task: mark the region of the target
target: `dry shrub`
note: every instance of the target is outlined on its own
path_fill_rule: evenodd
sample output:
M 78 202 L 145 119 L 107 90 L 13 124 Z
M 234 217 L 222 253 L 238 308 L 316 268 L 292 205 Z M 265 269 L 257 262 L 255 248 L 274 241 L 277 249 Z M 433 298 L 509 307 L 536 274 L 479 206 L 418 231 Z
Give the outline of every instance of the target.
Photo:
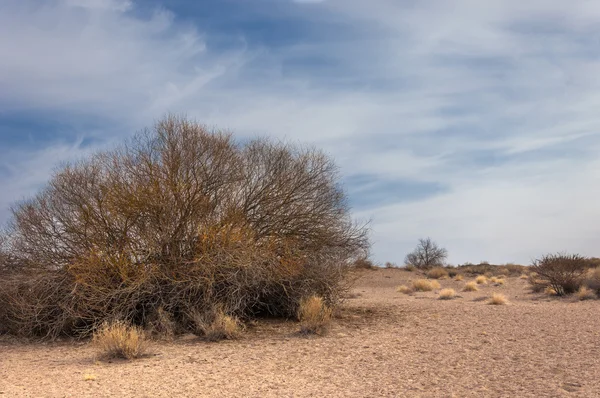
M 478 275 L 480 276 L 476 277 L 475 282 L 478 284 L 487 284 L 488 280 L 488 278 L 487 277 L 483 275 Z
M 455 281 L 463 281 L 464 277 L 462 274 L 457 274 L 454 278 Z
M 396 291 L 403 294 L 410 294 L 414 293 L 414 289 L 405 285 L 401 285 L 396 288 Z
M 148 348 L 148 342 L 144 333 L 140 328 L 130 325 L 122 321 L 105 322 L 93 335 L 93 343 L 99 350 L 101 356 L 108 359 L 112 358 L 133 359 L 142 356 Z
M 398 267 L 395 263 L 391 262 L 386 262 L 385 264 L 385 268 L 392 269 L 398 268 Z
M 498 279 L 497 277 L 491 277 L 489 280 L 489 282 L 493 284 L 496 283 L 497 283 Z
M 416 269 L 417 268 L 413 265 L 411 264 L 407 264 L 402 268 L 406 271 L 410 272 L 414 272 Z
M 488 301 L 488 304 L 493 305 L 503 305 L 507 304 L 508 300 L 506 298 L 503 294 L 495 293 L 494 292 Z
M 569 254 L 560 253 L 556 254 L 547 254 L 536 260 L 532 263 L 532 268 L 542 279 L 547 280 L 549 285 L 556 291 L 557 295 L 562 296 L 576 292 L 582 284 L 588 268 L 588 262 L 586 258 L 576 254 Z
M 452 299 L 456 297 L 456 293 L 454 289 L 448 288 L 444 288 L 446 289 L 442 289 L 439 294 L 439 299 L 442 300 L 448 300 Z
M 464 287 L 463 286 L 463 291 L 467 292 L 471 292 L 478 291 L 477 283 L 473 281 L 466 283 Z
M 430 278 L 434 279 L 438 279 L 447 278 L 449 275 L 447 270 L 446 272 L 446 269 L 440 267 L 436 267 L 428 271 L 426 275 Z
M 585 279 L 585 286 L 590 289 L 596 292 L 596 294 L 600 295 L 600 268 L 597 268 L 593 269 L 589 269 L 586 274 Z
M 199 311 L 195 311 L 190 315 L 194 321 L 194 332 L 209 341 L 215 341 L 227 339 L 235 339 L 239 337 L 241 333 L 242 327 L 241 323 L 235 316 L 227 315 L 221 308 L 217 307 L 212 310 L 205 313 L 200 313 Z
M 190 330 L 195 326 L 190 314 L 197 310 L 203 313 L 219 304 L 227 314 L 245 318 L 264 314 L 287 317 L 295 315 L 301 298 L 317 294 L 333 305 L 345 291 L 348 272 L 356 258 L 363 258 L 368 249 L 367 229 L 351 219 L 346 197 L 338 182 L 336 165 L 321 151 L 262 139 L 236 142 L 230 133 L 212 131 L 190 120 L 169 116 L 116 150 L 101 153 L 57 171 L 48 184 L 38 195 L 14 207 L 6 246 L 16 270 L 10 277 L 0 279 L 0 316 L 8 332 L 29 336 L 55 338 L 61 335 L 87 336 L 106 320 L 121 319 L 147 329 L 160 310 L 168 314 L 178 330 Z
M 177 325 L 173 318 L 171 314 L 170 314 L 161 307 L 159 307 L 153 316 L 149 317 L 147 329 L 150 334 L 161 339 L 165 339 L 170 340 L 176 335 L 177 331 Z
M 426 292 L 427 291 L 431 291 L 435 289 L 439 289 L 441 287 L 439 283 L 437 281 L 433 280 L 421 279 L 417 279 L 419 280 L 414 280 L 412 283 L 412 288 L 416 291 Z
M 496 286 L 501 286 L 505 285 L 506 282 L 505 279 L 501 278 L 497 278 L 496 282 L 495 283 Z
M 519 279 L 526 280 L 529 278 L 527 274 L 521 274 L 519 278 Z
M 300 332 L 304 334 L 320 334 L 326 330 L 326 328 L 330 322 L 332 315 L 332 310 L 324 301 L 321 297 L 316 296 L 312 296 L 305 299 L 302 299 L 298 310 L 298 318 L 300 322 Z
M 376 270 L 377 268 L 373 263 L 372 261 L 365 257 L 361 257 L 356 260 L 353 265 L 355 269 L 356 268 L 359 269 Z
M 595 299 L 596 295 L 593 290 L 590 289 L 585 286 L 581 286 L 577 293 L 577 296 L 579 300 L 586 300 Z

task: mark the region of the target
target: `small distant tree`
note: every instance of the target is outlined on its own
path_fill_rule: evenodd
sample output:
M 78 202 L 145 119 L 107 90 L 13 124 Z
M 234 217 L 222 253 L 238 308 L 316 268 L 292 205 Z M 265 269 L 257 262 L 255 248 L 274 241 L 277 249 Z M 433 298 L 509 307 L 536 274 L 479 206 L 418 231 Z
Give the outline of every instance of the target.
M 413 266 L 419 269 L 427 269 L 438 266 L 442 266 L 448 255 L 447 250 L 438 246 L 430 237 L 424 239 L 420 239 L 418 244 L 414 251 L 408 254 L 405 258 L 405 264 L 408 265 Z

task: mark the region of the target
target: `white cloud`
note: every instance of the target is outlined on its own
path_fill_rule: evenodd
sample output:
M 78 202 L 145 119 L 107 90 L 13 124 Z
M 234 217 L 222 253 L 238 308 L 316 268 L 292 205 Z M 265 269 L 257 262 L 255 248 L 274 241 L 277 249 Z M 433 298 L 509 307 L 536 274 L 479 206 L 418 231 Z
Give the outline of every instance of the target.
M 437 196 L 417 202 L 400 201 L 363 210 L 357 216 L 374 218 L 375 258 L 400 262 L 419 237 L 429 235 L 448 247 L 452 261 L 524 261 L 545 251 L 572 250 L 592 255 L 597 243 L 589 237 L 600 236 L 596 199 L 600 185 L 600 166 L 593 153 L 600 148 L 600 93 L 600 80 L 593 39 L 600 31 L 600 4 L 582 0 L 571 2 L 539 0 L 429 0 L 416 2 L 344 0 L 328 0 L 313 6 L 323 8 L 323 13 L 305 14 L 317 22 L 336 17 L 366 34 L 361 38 L 323 40 L 273 48 L 248 47 L 242 37 L 237 50 L 211 50 L 202 26 L 181 25 L 169 11 L 157 10 L 147 19 L 136 15 L 136 2 L 112 0 L 79 1 L 67 0 L 36 6 L 11 0 L 0 5 L 0 105 L 9 110 L 29 109 L 84 114 L 111 120 L 128 132 L 148 124 L 167 111 L 183 111 L 201 121 L 247 134 L 263 133 L 314 143 L 324 148 L 338 160 L 345 175 L 366 174 L 389 180 L 400 179 L 442 183 L 450 189 Z M 35 162 L 17 162 L 9 180 L 0 178 L 4 186 L 16 184 L 16 190 L 0 195 L 0 206 L 30 191 L 45 178 L 52 162 L 80 152 L 61 147 L 34 154 L 19 154 L 21 159 L 36 155 Z M 317 66 L 289 73 L 286 68 L 291 59 L 317 57 L 330 59 L 337 68 L 328 76 Z M 492 154 L 509 160 L 470 161 L 478 154 Z M 258 73 L 250 66 L 260 64 Z

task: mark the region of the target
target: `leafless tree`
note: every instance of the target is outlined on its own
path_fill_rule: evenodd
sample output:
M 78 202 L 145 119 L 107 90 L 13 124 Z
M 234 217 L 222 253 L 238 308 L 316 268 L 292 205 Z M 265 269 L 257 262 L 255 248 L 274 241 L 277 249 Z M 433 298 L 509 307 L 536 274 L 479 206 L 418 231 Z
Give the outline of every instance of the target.
M 420 269 L 426 269 L 438 266 L 442 266 L 448 255 L 447 250 L 438 246 L 430 237 L 424 239 L 420 239 L 418 244 L 414 251 L 408 254 L 405 258 L 405 264 L 413 266 Z

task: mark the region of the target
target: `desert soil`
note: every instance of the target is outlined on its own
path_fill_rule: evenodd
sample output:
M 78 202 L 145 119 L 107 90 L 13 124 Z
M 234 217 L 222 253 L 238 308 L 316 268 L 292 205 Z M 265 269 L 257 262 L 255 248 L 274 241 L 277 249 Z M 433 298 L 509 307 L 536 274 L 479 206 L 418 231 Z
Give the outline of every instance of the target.
M 448 301 L 438 300 L 438 291 L 406 295 L 395 292 L 396 286 L 408 283 L 419 275 L 402 270 L 383 269 L 374 271 L 365 270 L 325 336 L 305 338 L 297 334 L 298 325 L 292 321 L 264 320 L 250 326 L 241 340 L 208 343 L 191 336 L 185 336 L 174 341 L 153 343 L 150 356 L 132 361 L 98 361 L 93 347 L 84 342 L 34 343 L 16 342 L 7 338 L 0 339 L 0 397 L 339 397 L 600 397 L 600 301 L 578 302 L 572 299 L 558 299 L 528 292 L 526 281 L 513 277 L 508 278 L 505 286 L 484 286 L 477 292 L 459 292 L 466 281 L 441 280 L 441 286 L 457 289 L 459 297 Z M 484 300 L 494 292 L 504 293 L 510 303 L 502 306 L 487 305 Z

